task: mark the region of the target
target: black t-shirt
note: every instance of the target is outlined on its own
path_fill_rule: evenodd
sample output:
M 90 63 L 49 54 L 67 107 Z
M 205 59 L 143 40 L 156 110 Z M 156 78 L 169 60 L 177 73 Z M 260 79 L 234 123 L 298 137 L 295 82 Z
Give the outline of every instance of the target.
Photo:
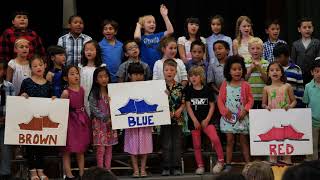
M 207 86 L 205 86 L 200 90 L 196 90 L 191 86 L 190 86 L 186 88 L 185 93 L 185 100 L 191 103 L 191 107 L 195 116 L 200 123 L 207 117 L 210 107 L 209 102 L 214 102 L 214 94 L 212 89 Z M 189 131 L 190 130 L 194 130 L 194 125 L 192 120 L 189 115 L 188 124 Z

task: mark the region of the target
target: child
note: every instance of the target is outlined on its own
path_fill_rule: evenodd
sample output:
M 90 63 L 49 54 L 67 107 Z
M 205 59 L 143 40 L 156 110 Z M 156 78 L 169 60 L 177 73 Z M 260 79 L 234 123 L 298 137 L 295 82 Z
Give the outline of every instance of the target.
M 84 98 L 84 103 L 86 108 L 86 112 L 90 114 L 90 110 L 89 105 L 88 98 L 93 82 L 93 74 L 96 68 L 101 66 L 105 66 L 106 65 L 102 65 L 101 52 L 100 45 L 99 47 L 98 42 L 94 40 L 87 41 L 84 45 L 81 58 L 81 64 L 79 64 L 80 70 L 80 84 L 82 88 L 84 88 L 85 95 Z
M 46 55 L 45 54 L 45 50 L 41 39 L 36 32 L 28 28 L 29 22 L 29 17 L 27 12 L 23 11 L 15 11 L 12 16 L 12 22 L 13 26 L 9 28 L 4 31 L 0 38 L 0 59 L 2 59 L 6 61 L 7 62 L 12 59 L 16 57 L 15 50 L 14 52 L 15 44 L 16 40 L 22 38 L 23 38 L 29 41 L 29 51 L 27 59 L 30 59 L 35 53 L 39 54 L 42 56 Z M 16 90 L 16 94 L 20 92 Z
M 136 41 L 134 40 L 129 40 L 125 42 L 123 46 L 123 51 L 125 52 L 125 56 L 129 59 L 125 61 L 125 62 L 121 64 L 118 70 L 116 75 L 118 79 L 118 83 L 119 82 L 129 81 L 129 76 L 128 69 L 131 63 L 137 63 L 141 64 L 144 70 L 144 80 L 149 80 L 152 78 L 152 74 L 150 69 L 147 63 L 141 61 L 140 56 L 139 57 L 140 53 L 139 47 Z
M 286 76 L 285 76 L 283 67 L 277 62 L 271 62 L 267 69 L 268 77 L 267 87 L 266 85 L 263 89 L 262 105 L 263 106 L 261 107 L 269 110 L 274 109 L 283 109 L 287 110 L 290 108 L 294 108 L 296 104 L 296 100 L 294 95 L 293 90 L 290 84 L 286 83 Z M 284 156 L 284 158 L 283 162 L 286 164 L 290 165 L 292 164 L 291 160 L 291 156 Z M 277 157 L 275 156 L 270 156 L 270 160 L 268 160 L 272 163 L 277 163 Z
M 320 41 L 317 39 L 312 37 L 312 34 L 314 29 L 312 20 L 308 18 L 303 18 L 299 20 L 298 25 L 298 31 L 301 35 L 301 39 L 297 40 L 298 41 L 293 42 L 292 46 L 291 57 L 294 63 L 298 65 L 302 70 L 303 76 L 303 80 L 304 84 L 305 84 L 309 83 L 312 79 L 312 75 L 310 74 L 311 70 L 312 63 L 316 57 L 320 56 Z
M 152 127 L 139 127 L 141 128 L 137 128 L 125 129 L 124 151 L 129 153 L 131 156 L 132 163 L 133 169 L 133 173 L 132 177 L 145 177 L 147 176 L 146 167 L 147 155 L 151 153 L 152 153 L 153 149 L 152 134 Z M 143 81 L 144 79 L 144 70 L 142 64 L 138 63 L 131 63 L 128 68 L 128 72 L 130 80 L 131 81 Z M 139 175 L 138 158 L 139 154 L 141 157 L 141 170 Z
M 4 79 L 6 72 L 6 64 L 5 60 L 1 60 L 0 63 L 0 158 L 0 179 L 10 179 L 11 175 L 11 146 L 7 145 L 4 145 L 4 130 L 5 124 L 6 104 L 6 97 L 9 96 L 16 96 L 15 92 L 14 87 L 11 83 L 5 80 Z
M 222 35 L 222 30 L 224 26 L 224 21 L 223 17 L 219 15 L 214 15 L 210 20 L 210 24 L 212 32 L 212 35 L 210 36 L 206 39 L 208 50 L 209 59 L 209 63 L 212 64 L 217 63 L 218 60 L 214 52 L 214 43 L 219 40 L 223 40 L 223 41 L 227 42 L 227 43 L 229 47 L 228 55 L 231 56 L 233 51 L 232 50 L 232 41 L 230 37 L 223 34 Z
M 162 141 L 161 145 L 162 149 L 162 161 L 163 165 L 162 176 L 169 176 L 171 171 L 173 175 L 177 176 L 181 175 L 180 165 L 181 155 L 182 126 L 181 128 L 182 123 L 182 112 L 185 106 L 185 97 L 183 91 L 183 86 L 179 83 L 174 80 L 174 78 L 177 72 L 177 68 L 178 64 L 175 60 L 171 59 L 166 59 L 163 64 L 163 70 L 164 76 L 166 83 L 169 102 L 170 115 L 171 119 L 171 125 L 162 125 L 160 131 L 160 137 Z
M 249 124 L 248 111 L 252 108 L 253 104 L 253 97 L 251 93 L 251 89 L 249 84 L 244 80 L 246 74 L 246 70 L 243 57 L 237 56 L 229 56 L 226 62 L 224 69 L 224 74 L 226 81 L 223 82 L 220 88 L 218 99 L 217 103 L 218 103 L 219 110 L 222 116 L 220 120 L 220 126 L 221 132 L 226 133 L 227 140 L 226 155 L 226 162 L 225 171 L 229 172 L 232 168 L 231 164 L 232 158 L 232 154 L 234 142 L 234 138 L 235 134 L 239 134 L 240 143 L 242 150 L 242 152 L 245 162 L 250 162 L 249 147 L 247 137 L 248 132 L 249 134 Z
M 191 131 L 196 162 L 198 167 L 195 173 L 201 175 L 205 171 L 201 153 L 201 130 L 209 137 L 213 148 L 214 147 L 218 157 L 218 161 L 214 167 L 213 170 L 214 173 L 220 173 L 224 166 L 224 157 L 222 148 L 215 126 L 211 122 L 214 112 L 214 98 L 213 93 L 209 87 L 205 85 L 205 79 L 204 72 L 203 68 L 199 67 L 192 67 L 188 73 L 189 77 L 189 81 L 191 82 L 191 86 L 187 87 L 185 96 L 186 106 L 188 112 L 189 118 L 193 121 L 188 121 L 188 126 Z
M 154 65 L 153 74 L 153 80 L 165 79 L 164 78 L 164 61 L 167 59 L 174 59 L 177 63 L 177 67 L 174 79 L 175 79 L 176 82 L 180 83 L 185 87 L 187 84 L 187 72 L 184 64 L 182 60 L 180 59 L 175 58 L 177 51 L 177 44 L 174 38 L 175 37 L 168 36 L 162 39 L 161 38 L 160 47 L 163 54 L 163 58 L 156 61 Z
M 310 109 L 311 107 L 312 117 L 312 126 L 313 146 L 313 154 L 308 156 L 307 157 L 308 160 L 318 160 L 318 146 L 319 142 L 320 124 L 320 105 L 319 101 L 320 97 L 320 61 L 318 58 L 313 64 L 311 71 L 313 78 L 313 80 L 306 85 L 303 98 L 303 102 L 307 104 Z
M 248 180 L 274 180 L 274 174 L 271 166 L 268 164 L 264 162 L 260 161 L 256 161 L 248 163 L 247 163 L 243 169 L 242 173 L 244 177 Z
M 69 17 L 68 23 L 69 33 L 62 36 L 58 39 L 58 45 L 64 47 L 67 53 L 67 65 L 73 65 L 77 66 L 80 62 L 82 49 L 85 42 L 86 42 L 92 39 L 91 37 L 82 33 L 84 28 L 84 23 L 82 19 L 79 15 L 73 15 Z
M 67 87 L 62 93 L 61 98 L 69 99 L 70 101 L 68 125 L 66 146 L 63 153 L 63 162 L 64 170 L 66 175 L 66 179 L 70 179 L 74 178 L 71 169 L 71 153 L 76 153 L 78 168 L 79 166 L 79 174 L 81 178 L 84 172 L 84 163 L 85 165 L 84 153 L 87 149 L 90 142 L 90 122 L 84 106 L 84 97 L 85 93 L 83 88 L 80 85 L 80 74 L 79 70 L 76 66 L 70 65 L 63 71 L 63 78 L 67 83 Z
M 47 52 L 48 72 L 46 76 L 46 79 L 50 82 L 52 83 L 53 88 L 53 92 L 54 96 L 60 98 L 63 88 L 61 84 L 62 74 L 62 70 L 65 65 L 66 57 L 66 53 L 64 48 L 60 46 L 56 45 L 55 45 L 48 47 Z
M 155 61 L 161 58 L 161 54 L 158 50 L 159 43 L 161 38 L 164 36 L 171 35 L 174 31 L 173 27 L 169 19 L 168 14 L 168 10 L 164 4 L 161 4 L 160 8 L 160 12 L 166 26 L 166 31 L 157 33 L 155 33 L 156 25 L 156 24 L 154 16 L 150 15 L 146 15 L 142 17 L 139 18 L 139 22 L 136 25 L 135 31 L 134 34 L 134 39 L 136 39 L 140 41 L 141 58 L 143 62 L 146 62 L 149 66 L 152 71 L 154 66 Z M 144 34 L 145 35 L 141 36 L 141 32 L 142 28 Z
M 232 46 L 233 54 L 235 55 L 239 55 L 246 59 L 250 58 L 250 56 L 248 48 L 248 43 L 251 38 L 253 38 L 252 22 L 250 18 L 246 16 L 241 16 L 237 19 L 236 26 L 236 39 L 233 40 L 233 48 Z
M 178 44 L 178 48 L 179 56 L 183 61 L 186 65 L 188 62 L 188 61 L 192 59 L 191 52 L 191 43 L 195 41 L 195 40 L 202 41 L 202 43 L 206 44 L 206 42 L 205 38 L 201 37 L 200 34 L 199 25 L 200 27 L 200 20 L 197 18 L 187 18 L 186 20 L 184 30 L 185 28 L 185 34 L 186 36 L 179 37 L 177 42 Z M 206 54 L 204 53 L 202 58 L 200 59 L 206 59 Z
M 267 20 L 266 22 L 265 31 L 268 35 L 268 39 L 263 45 L 264 50 L 263 55 L 264 59 L 268 61 L 270 63 L 275 60 L 274 59 L 273 50 L 277 43 L 287 43 L 284 41 L 279 39 L 280 31 L 280 24 L 278 20 Z
M 22 38 L 16 40 L 14 45 L 14 49 L 18 56 L 14 59 L 10 60 L 8 64 L 7 75 L 6 80 L 12 82 L 15 88 L 16 94 L 17 95 L 19 94 L 22 81 L 27 78 L 31 76 L 31 72 L 28 59 L 29 49 L 30 42 L 27 40 Z
M 44 78 L 45 68 L 45 62 L 40 56 L 36 55 L 30 60 L 30 65 L 32 73 L 32 76 L 23 80 L 20 91 L 20 95 L 27 98 L 32 97 L 54 98 L 52 91 L 52 87 L 50 83 Z M 44 153 L 47 147 L 37 146 L 27 146 L 26 148 L 30 174 L 30 179 L 34 180 L 35 179 L 48 180 L 48 177 L 44 173 L 44 161 L 43 156 L 44 158 Z
M 287 77 L 287 83 L 288 83 L 292 86 L 297 102 L 296 108 L 305 108 L 305 104 L 302 102 L 304 90 L 302 72 L 299 66 L 295 64 L 290 61 L 289 56 L 289 47 L 286 43 L 279 43 L 275 45 L 273 52 L 276 61 L 280 63 L 284 69 L 285 76 Z
M 207 83 L 212 87 L 216 98 L 219 93 L 219 90 L 221 85 L 225 78 L 224 79 L 223 72 L 224 66 L 228 57 L 229 51 L 230 53 L 230 48 L 229 44 L 225 41 L 221 40 L 218 40 L 213 43 L 213 47 L 215 55 L 215 57 L 218 59 L 214 63 L 209 65 L 207 73 Z
M 116 35 L 118 31 L 119 25 L 116 21 L 112 20 L 104 20 L 102 24 L 102 32 L 104 37 L 99 43 L 99 45 L 101 49 L 102 55 L 101 53 L 102 59 L 104 64 L 106 64 L 108 68 L 111 75 L 110 83 L 111 82 L 117 82 L 117 79 L 116 74 L 119 67 L 122 61 L 123 55 L 123 51 L 122 53 L 123 43 L 116 39 Z
M 254 108 L 259 109 L 261 108 L 262 92 L 266 82 L 268 78 L 267 77 L 266 70 L 269 64 L 270 63 L 262 58 L 263 52 L 263 43 L 261 39 L 259 38 L 254 37 L 249 40 L 248 44 L 248 48 L 250 53 L 250 57 L 249 59 L 245 59 L 245 63 L 247 70 L 246 78 L 251 87 L 252 93 L 255 101 L 254 106 Z
M 109 82 L 110 76 L 109 72 L 107 71 L 105 67 L 99 67 L 95 69 L 93 76 L 93 81 L 92 88 L 90 92 L 89 99 L 90 110 L 91 114 L 90 117 L 92 121 L 93 139 L 93 145 L 97 147 L 97 152 L 96 156 L 97 160 L 97 166 L 101 168 L 105 167 L 109 171 L 111 168 L 112 150 L 112 146 L 118 143 L 118 138 L 116 130 L 112 130 L 111 121 L 110 109 L 109 102 L 110 99 L 108 95 L 107 86 Z
M 199 66 L 203 68 L 204 70 L 204 75 L 206 79 L 207 74 L 208 64 L 206 60 L 202 58 L 205 56 L 205 52 L 206 48 L 205 44 L 199 40 L 196 40 L 191 43 L 191 53 L 192 59 L 187 62 L 186 65 L 186 69 L 188 73 L 190 69 L 195 66 Z

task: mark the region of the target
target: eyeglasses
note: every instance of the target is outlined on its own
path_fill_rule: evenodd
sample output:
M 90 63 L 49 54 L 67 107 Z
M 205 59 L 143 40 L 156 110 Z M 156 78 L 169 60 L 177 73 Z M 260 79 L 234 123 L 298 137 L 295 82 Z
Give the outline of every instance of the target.
M 135 46 L 131 46 L 125 49 L 128 51 L 130 51 L 134 49 L 139 48 L 136 44 Z

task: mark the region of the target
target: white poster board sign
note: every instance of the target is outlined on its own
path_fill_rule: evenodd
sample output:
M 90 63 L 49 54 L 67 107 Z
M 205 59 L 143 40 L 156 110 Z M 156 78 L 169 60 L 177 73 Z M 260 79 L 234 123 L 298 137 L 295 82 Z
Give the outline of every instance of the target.
M 151 126 L 163 125 L 171 123 L 170 117 L 170 113 L 168 100 L 168 96 L 165 92 L 166 88 L 165 80 L 155 80 L 151 81 L 144 81 L 132 82 L 109 84 L 108 87 L 108 92 L 111 99 L 110 102 L 112 129 L 121 129 L 142 127 Z
M 298 108 L 296 109 L 290 109 L 286 111 L 283 109 L 274 109 L 270 111 L 263 109 L 249 110 L 250 130 L 250 147 L 251 155 L 274 155 L 278 156 L 289 155 L 304 155 L 313 153 L 312 144 L 312 125 L 311 108 Z
M 69 99 L 62 99 L 40 98 L 30 97 L 27 99 L 21 96 L 8 96 L 6 106 L 5 136 L 4 143 L 14 145 L 27 145 L 50 146 L 66 146 L 66 139 L 68 122 L 69 104 Z

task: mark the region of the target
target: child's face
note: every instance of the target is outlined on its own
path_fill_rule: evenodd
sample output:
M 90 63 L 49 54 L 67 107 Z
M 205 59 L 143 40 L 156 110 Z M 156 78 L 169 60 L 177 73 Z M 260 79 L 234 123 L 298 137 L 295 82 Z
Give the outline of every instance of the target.
M 237 63 L 233 63 L 231 66 L 230 70 L 230 74 L 232 78 L 232 80 L 237 81 L 241 80 L 243 71 L 241 64 Z
M 155 18 L 151 16 L 146 16 L 144 20 L 143 28 L 144 28 L 145 33 L 154 33 L 156 28 L 156 25 Z
M 283 54 L 281 54 L 281 55 L 275 58 L 275 60 L 281 64 L 283 66 L 287 66 L 289 62 L 289 57 L 288 57 Z
M 280 79 L 282 76 L 281 68 L 280 68 L 278 64 L 272 64 L 269 68 L 268 75 L 271 79 L 272 81 L 276 81 Z
M 166 65 L 163 70 L 164 72 L 164 76 L 166 81 L 173 81 L 175 76 L 177 72 L 177 71 L 176 67 L 170 65 Z
M 200 61 L 202 60 L 204 56 L 204 52 L 202 47 L 199 45 L 194 45 L 191 50 L 192 59 L 196 61 Z
M 3 79 L 6 72 L 5 67 L 4 69 L 4 65 L 2 62 L 0 65 L 0 79 Z
M 280 33 L 280 25 L 278 24 L 271 24 L 266 30 L 267 35 L 268 33 L 269 39 L 270 39 L 275 41 L 279 39 L 278 38 Z
M 240 29 L 239 27 L 242 36 L 249 36 L 251 32 L 251 24 L 245 20 L 241 22 L 240 27 Z
M 214 46 L 214 51 L 215 55 L 219 61 L 224 59 L 228 56 L 229 52 L 229 50 L 225 48 L 223 44 L 219 43 L 216 43 Z
M 69 69 L 67 76 L 67 80 L 69 84 L 79 84 L 80 82 L 80 77 L 78 69 L 75 67 L 73 67 Z
M 193 23 L 188 23 L 187 27 L 188 31 L 188 33 L 194 35 L 198 32 L 199 28 L 199 24 Z
M 82 18 L 78 17 L 74 17 L 69 25 L 69 26 L 71 33 L 78 34 L 78 35 L 81 34 L 84 28 L 84 24 Z
M 40 59 L 34 59 L 31 63 L 31 68 L 32 74 L 40 77 L 43 77 L 45 69 L 45 65 L 43 61 Z
M 196 75 L 192 74 L 189 78 L 189 82 L 190 81 L 192 85 L 196 86 L 197 85 L 201 85 L 201 79 L 200 75 Z
M 85 57 L 89 60 L 94 60 L 96 57 L 96 47 L 91 43 L 87 43 L 84 48 Z
M 131 43 L 126 44 L 125 48 L 126 50 L 125 54 L 127 57 L 137 59 L 139 56 L 140 51 L 139 48 L 138 44 L 134 42 L 129 42 Z
M 318 67 L 314 68 L 311 72 L 311 73 L 313 76 L 314 80 L 318 83 L 320 83 L 320 67 Z
M 222 27 L 221 23 L 219 19 L 213 19 L 211 22 L 211 29 L 214 34 L 220 34 L 221 32 Z
M 117 32 L 114 27 L 110 24 L 106 24 L 103 29 L 103 33 L 104 37 L 108 40 L 112 40 L 114 39 L 116 34 L 117 34 Z
M 27 56 L 29 53 L 29 43 L 26 41 L 22 41 L 20 42 L 16 45 L 14 49 L 18 56 L 23 57 L 27 57 Z
M 55 55 L 51 57 L 51 59 L 54 63 L 55 64 L 60 65 L 61 66 L 65 64 L 66 59 L 66 55 L 63 53 L 59 54 L 55 54 Z
M 106 87 L 109 82 L 109 78 L 106 72 L 107 71 L 100 71 L 97 76 L 97 80 L 96 82 L 101 86 Z
M 302 36 L 302 37 L 306 38 L 310 38 L 312 34 L 314 29 L 313 26 L 312 22 L 310 21 L 304 21 L 306 22 L 302 22 L 300 27 L 298 28 L 298 32 L 300 32 Z
M 256 60 L 260 60 L 262 56 L 263 52 L 263 48 L 261 44 L 255 43 L 252 44 L 248 47 L 250 55 L 251 55 L 252 59 Z
M 12 21 L 13 26 L 16 28 L 20 29 L 24 29 L 28 27 L 28 19 L 27 15 L 16 15 L 14 19 Z
M 143 81 L 144 79 L 144 74 L 136 73 L 134 73 L 130 75 L 130 77 L 131 81 L 135 82 L 136 81 Z
M 175 42 L 170 42 L 163 48 L 162 49 L 163 53 L 165 57 L 170 58 L 175 58 L 175 57 L 177 53 L 177 43 Z

